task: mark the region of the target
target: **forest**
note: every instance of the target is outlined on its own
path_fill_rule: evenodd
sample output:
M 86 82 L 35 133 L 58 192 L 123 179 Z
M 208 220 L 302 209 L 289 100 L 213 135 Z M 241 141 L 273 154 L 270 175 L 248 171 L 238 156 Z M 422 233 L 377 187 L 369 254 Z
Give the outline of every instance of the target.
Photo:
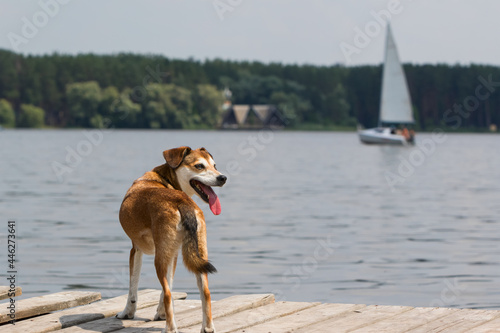
M 275 104 L 283 115 L 289 129 L 354 129 L 358 123 L 368 127 L 376 126 L 378 121 L 382 65 L 347 67 L 339 65 L 324 66 L 221 60 L 172 59 L 157 55 L 119 54 L 107 55 L 86 54 L 74 55 L 55 54 L 47 55 L 24 55 L 0 49 L 0 125 L 4 127 L 94 128 L 147 128 L 212 129 L 218 127 L 223 114 L 224 88 L 232 91 L 231 103 L 236 104 Z M 417 129 L 430 131 L 437 128 L 460 131 L 485 131 L 493 124 L 500 125 L 500 67 L 484 65 L 427 65 L 405 64 L 404 68 L 409 86 Z

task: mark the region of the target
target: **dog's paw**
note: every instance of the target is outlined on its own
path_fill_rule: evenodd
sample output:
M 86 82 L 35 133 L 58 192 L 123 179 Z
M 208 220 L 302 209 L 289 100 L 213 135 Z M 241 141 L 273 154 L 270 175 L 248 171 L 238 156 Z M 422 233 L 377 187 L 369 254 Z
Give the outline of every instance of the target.
M 157 312 L 154 317 L 154 321 L 161 321 L 166 319 L 166 314 L 164 313 L 159 313 Z
M 115 317 L 119 319 L 133 319 L 134 317 L 134 313 L 127 312 L 125 311 L 121 311 L 123 312 L 119 312 Z
M 213 328 L 202 328 L 201 331 L 201 333 L 215 333 L 215 329 Z

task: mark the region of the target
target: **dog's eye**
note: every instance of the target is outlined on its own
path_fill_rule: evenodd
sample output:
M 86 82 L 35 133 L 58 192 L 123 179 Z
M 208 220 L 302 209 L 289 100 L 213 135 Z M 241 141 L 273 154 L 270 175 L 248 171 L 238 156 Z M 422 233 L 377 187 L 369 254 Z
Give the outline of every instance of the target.
M 196 168 L 199 170 L 202 170 L 206 167 L 202 164 L 196 164 L 195 167 Z

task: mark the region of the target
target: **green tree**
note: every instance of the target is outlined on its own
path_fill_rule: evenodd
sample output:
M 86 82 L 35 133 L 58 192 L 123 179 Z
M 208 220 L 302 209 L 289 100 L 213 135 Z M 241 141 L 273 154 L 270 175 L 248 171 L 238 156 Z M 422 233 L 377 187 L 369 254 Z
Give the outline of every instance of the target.
M 270 103 L 276 105 L 278 109 L 283 115 L 287 121 L 288 125 L 293 126 L 301 123 L 308 113 L 312 112 L 312 106 L 310 102 L 293 93 L 288 94 L 280 91 L 281 92 L 274 92 L 271 96 Z
M 350 106 L 347 100 L 347 96 L 345 88 L 339 82 L 331 94 L 328 94 L 325 100 L 326 108 L 327 112 L 325 116 L 327 120 L 335 125 L 355 125 L 357 122 L 349 117 Z
M 38 128 L 43 127 L 44 123 L 45 111 L 41 108 L 33 105 L 25 104 L 20 105 L 20 112 L 18 124 L 18 127 L 34 128 Z
M 117 102 L 120 98 L 120 93 L 118 89 L 114 86 L 109 86 L 104 89 L 102 89 L 101 94 L 101 98 L 99 106 L 99 114 L 106 117 L 110 117 L 114 111 L 113 109 Z
M 223 94 L 214 85 L 202 84 L 201 85 L 197 85 L 193 95 L 194 113 L 194 120 L 197 125 L 201 125 L 202 127 L 215 128 L 218 124 L 222 115 L 222 107 L 224 100 Z
M 147 95 L 143 102 L 143 107 L 144 117 L 146 121 L 146 127 L 155 128 L 189 128 L 193 126 L 192 103 L 191 92 L 184 88 L 171 84 L 150 84 L 146 87 Z
M 130 98 L 131 89 L 125 89 L 125 90 L 114 99 L 113 99 L 109 105 L 109 119 L 112 126 L 122 128 L 132 128 L 143 127 L 141 119 L 141 113 L 142 109 L 140 104 L 134 103 Z
M 70 124 L 74 126 L 83 127 L 95 126 L 99 124 L 98 112 L 102 97 L 101 94 L 101 89 L 99 85 L 96 81 L 88 81 L 90 82 L 71 83 L 66 86 L 66 96 L 68 105 Z
M 16 124 L 15 113 L 12 107 L 11 103 L 4 99 L 0 99 L 0 125 L 4 127 L 15 127 Z
M 14 103 L 20 98 L 20 84 L 19 66 L 22 60 L 23 56 L 14 53 L 6 50 L 0 50 L 0 96 L 5 98 L 9 100 Z

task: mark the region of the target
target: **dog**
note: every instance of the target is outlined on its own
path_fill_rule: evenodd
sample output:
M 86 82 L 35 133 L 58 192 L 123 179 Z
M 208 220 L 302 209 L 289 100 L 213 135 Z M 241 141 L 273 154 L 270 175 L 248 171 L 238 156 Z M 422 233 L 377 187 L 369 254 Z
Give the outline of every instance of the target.
M 201 298 L 203 319 L 201 333 L 215 332 L 211 311 L 211 299 L 208 283 L 207 273 L 216 273 L 215 267 L 208 261 L 206 235 L 206 226 L 203 212 L 191 198 L 195 194 L 208 204 L 212 212 L 218 216 L 221 212 L 221 206 L 217 196 L 211 186 L 223 186 L 228 178 L 218 171 L 212 156 L 205 148 L 194 149 L 184 146 L 164 151 L 163 156 L 166 163 L 155 168 L 133 182 L 122 202 L 119 214 L 119 220 L 125 232 L 132 241 L 129 263 L 130 279 L 128 298 L 124 310 L 115 316 L 121 319 L 133 319 L 137 306 L 137 292 L 143 253 L 155 256 L 154 261 L 156 272 L 162 288 L 162 292 L 154 320 L 166 320 L 166 332 L 177 332 L 171 291 L 179 251 L 182 247 L 183 261 L 187 269 L 195 274 Z

